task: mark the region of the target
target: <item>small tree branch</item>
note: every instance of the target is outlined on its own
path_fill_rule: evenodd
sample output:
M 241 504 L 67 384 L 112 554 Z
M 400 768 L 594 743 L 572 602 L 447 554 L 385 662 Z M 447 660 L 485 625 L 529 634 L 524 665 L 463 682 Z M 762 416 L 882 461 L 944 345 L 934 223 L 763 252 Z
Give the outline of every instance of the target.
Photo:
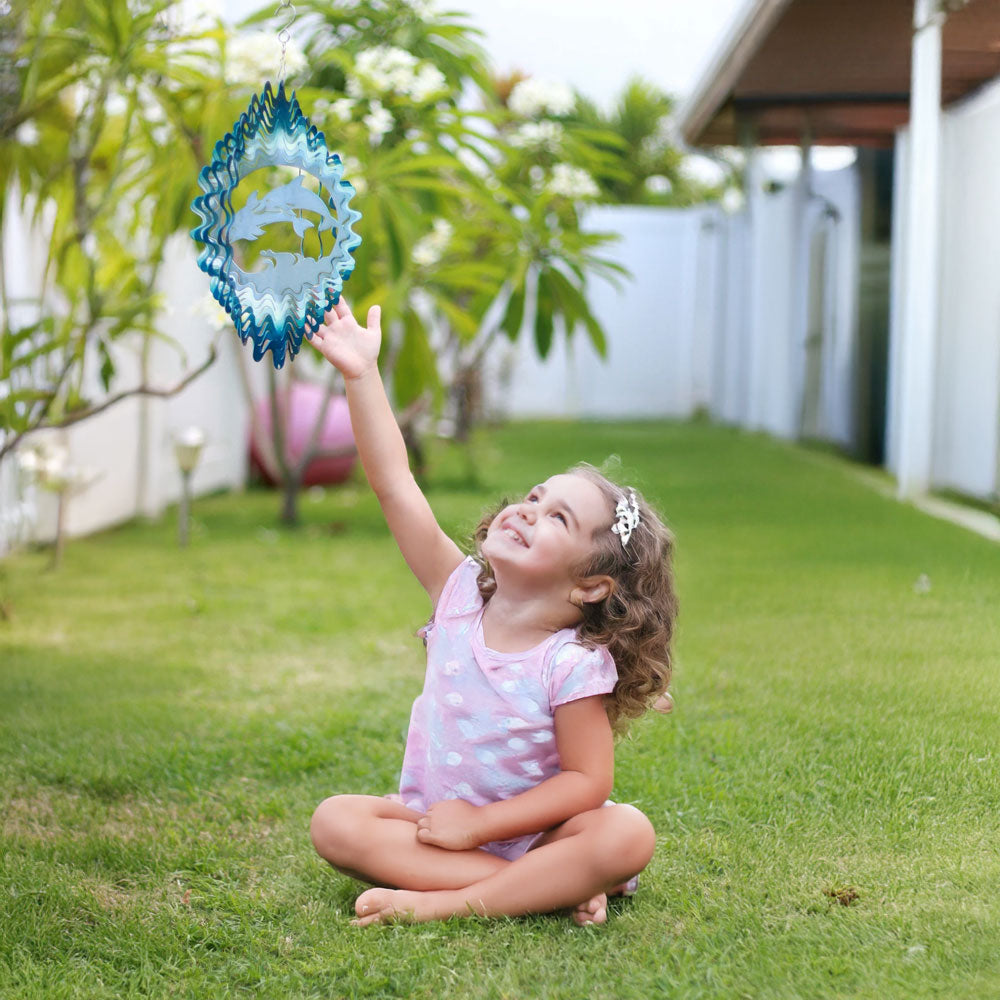
M 0 446 L 0 459 L 13 450 L 26 434 L 43 428 L 50 429 L 63 428 L 90 418 L 127 398 L 140 395 L 166 398 L 177 394 L 211 366 L 217 356 L 217 349 L 213 343 L 205 361 L 195 369 L 185 375 L 178 383 L 168 388 L 158 388 L 143 384 L 116 394 L 93 406 L 70 413 L 59 419 L 48 423 L 40 422 L 18 433 Z

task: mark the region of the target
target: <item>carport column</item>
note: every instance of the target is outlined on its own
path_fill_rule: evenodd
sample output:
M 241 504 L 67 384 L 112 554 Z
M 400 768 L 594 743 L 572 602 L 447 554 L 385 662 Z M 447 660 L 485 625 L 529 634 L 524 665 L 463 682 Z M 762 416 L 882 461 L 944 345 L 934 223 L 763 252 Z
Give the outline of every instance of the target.
M 788 345 L 788 398 L 790 410 L 787 416 L 788 437 L 795 438 L 801 436 L 803 429 L 804 396 L 807 390 L 806 377 L 809 328 L 808 322 L 811 269 L 811 251 L 810 228 L 808 224 L 810 199 L 813 185 L 811 158 L 812 142 L 811 128 L 807 124 L 803 129 L 800 144 L 800 168 L 794 184 L 794 210 L 792 218 L 791 244 L 794 249 L 795 276 L 791 292 L 792 321 L 789 326 L 791 341 Z
M 768 326 L 761 317 L 762 310 L 763 256 L 760 249 L 762 239 L 761 230 L 765 204 L 761 155 L 752 123 L 744 122 L 741 127 L 742 141 L 745 156 L 744 175 L 745 210 L 746 226 L 744 236 L 745 250 L 742 275 L 746 306 L 742 344 L 744 371 L 742 378 L 744 391 L 740 420 L 743 427 L 759 431 L 764 425 L 764 398 L 768 373 L 766 369 Z
M 943 11 L 940 0 L 915 0 L 912 51 L 909 181 L 905 205 L 908 251 L 905 255 L 902 288 L 904 326 L 899 330 L 902 341 L 900 353 L 898 492 L 903 499 L 924 493 L 930 487 L 932 461 L 934 372 L 939 311 L 941 64 Z

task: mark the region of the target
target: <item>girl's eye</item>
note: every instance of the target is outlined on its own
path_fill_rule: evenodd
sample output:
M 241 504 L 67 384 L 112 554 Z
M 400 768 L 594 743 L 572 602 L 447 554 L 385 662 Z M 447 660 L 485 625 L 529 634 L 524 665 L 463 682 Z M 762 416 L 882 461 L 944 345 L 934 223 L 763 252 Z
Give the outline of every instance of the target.
M 567 523 L 566 517 L 563 514 L 559 512 L 555 512 L 553 516 L 557 519 L 562 522 L 564 527 Z
M 527 497 L 527 502 L 533 503 L 537 503 L 539 498 L 536 494 L 532 493 Z

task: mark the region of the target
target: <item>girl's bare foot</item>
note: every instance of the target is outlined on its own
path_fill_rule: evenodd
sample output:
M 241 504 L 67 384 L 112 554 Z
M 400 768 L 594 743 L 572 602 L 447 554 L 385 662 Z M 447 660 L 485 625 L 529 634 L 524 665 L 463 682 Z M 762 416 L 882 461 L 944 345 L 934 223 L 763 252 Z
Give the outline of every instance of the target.
M 636 891 L 638 878 L 633 878 L 612 888 L 606 894 L 602 892 L 574 908 L 571 915 L 575 923 L 581 926 L 592 924 L 601 924 L 607 921 L 607 902 L 608 896 L 630 896 Z
M 456 898 L 456 893 L 448 891 L 416 891 L 373 888 L 362 893 L 356 901 L 355 907 L 357 918 L 352 923 L 356 926 L 366 926 L 373 923 L 418 922 L 446 919 L 458 913 L 470 913 L 475 912 L 470 905 L 463 905 L 460 898 Z
M 355 906 L 357 917 L 352 923 L 356 926 L 366 926 L 373 923 L 384 923 L 416 921 L 416 904 L 414 900 L 408 900 L 402 897 L 414 897 L 418 893 L 380 888 L 375 888 L 366 891 L 357 898 Z
M 357 917 L 352 923 L 356 926 L 366 926 L 374 923 L 419 922 L 442 919 L 458 914 L 474 913 L 478 910 L 467 901 L 463 902 L 461 891 L 432 891 L 428 892 L 372 888 L 359 895 L 355 905 Z M 574 922 L 581 926 L 606 923 L 607 917 L 607 896 L 632 895 L 637 880 L 633 879 L 615 886 L 606 893 L 600 893 L 573 908 L 571 914 Z
M 602 924 L 607 921 L 607 897 L 606 893 L 601 893 L 578 905 L 572 912 L 572 918 L 577 925 L 582 926 Z

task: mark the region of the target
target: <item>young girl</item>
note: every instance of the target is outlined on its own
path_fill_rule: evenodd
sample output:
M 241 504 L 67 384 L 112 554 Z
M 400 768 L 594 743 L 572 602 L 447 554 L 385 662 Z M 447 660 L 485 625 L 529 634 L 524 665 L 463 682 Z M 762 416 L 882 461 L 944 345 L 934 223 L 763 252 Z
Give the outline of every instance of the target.
M 656 834 L 646 817 L 632 806 L 607 802 L 613 783 L 613 733 L 665 691 L 670 678 L 670 643 L 676 607 L 670 566 L 671 536 L 642 499 L 586 466 L 547 479 L 522 499 L 483 519 L 475 535 L 477 558 L 467 558 L 440 527 L 408 468 L 407 453 L 376 368 L 381 338 L 379 306 L 371 308 L 364 328 L 341 298 L 310 341 L 344 375 L 354 434 L 363 466 L 405 560 L 432 600 L 433 617 L 424 630 L 428 662 L 425 688 L 413 707 L 398 796 L 337 795 L 323 801 L 312 816 L 311 835 L 318 853 L 341 872 L 375 885 L 356 900 L 357 925 L 401 919 L 423 921 L 471 914 L 511 916 L 569 908 L 579 924 L 605 922 L 607 893 L 623 893 L 653 855 Z

